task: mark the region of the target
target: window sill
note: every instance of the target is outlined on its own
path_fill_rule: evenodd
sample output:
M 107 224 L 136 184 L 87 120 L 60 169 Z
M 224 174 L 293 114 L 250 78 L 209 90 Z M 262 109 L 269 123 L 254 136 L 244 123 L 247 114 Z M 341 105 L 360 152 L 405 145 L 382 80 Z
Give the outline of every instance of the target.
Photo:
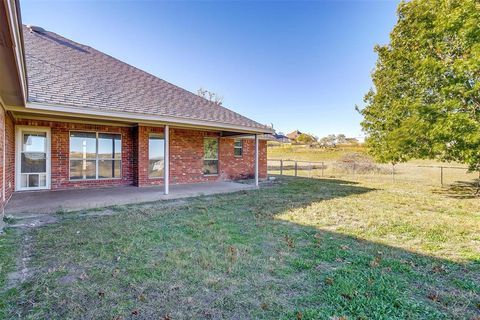
M 69 182 L 80 182 L 95 181 L 99 181 L 116 180 L 122 180 L 121 176 L 120 178 L 107 178 L 91 179 L 69 179 Z
M 220 175 L 218 173 L 216 174 L 203 174 L 203 176 L 208 177 L 212 177 Z

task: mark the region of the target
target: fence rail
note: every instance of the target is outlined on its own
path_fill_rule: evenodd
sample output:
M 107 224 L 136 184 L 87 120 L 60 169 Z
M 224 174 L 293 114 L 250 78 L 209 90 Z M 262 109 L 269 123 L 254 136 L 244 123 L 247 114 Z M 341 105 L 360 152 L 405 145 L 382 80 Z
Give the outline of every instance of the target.
M 469 172 L 467 167 L 448 165 L 399 164 L 393 165 L 370 162 L 344 161 L 313 161 L 282 159 L 268 159 L 268 174 L 279 175 L 309 177 L 366 179 L 382 181 L 403 181 L 423 183 L 443 186 L 458 183 L 480 183 L 480 177 L 477 173 Z

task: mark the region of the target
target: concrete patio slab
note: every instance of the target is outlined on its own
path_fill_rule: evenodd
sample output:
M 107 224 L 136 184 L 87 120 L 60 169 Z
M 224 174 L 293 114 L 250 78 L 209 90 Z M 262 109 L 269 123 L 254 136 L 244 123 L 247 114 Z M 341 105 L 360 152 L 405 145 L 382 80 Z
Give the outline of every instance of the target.
M 251 190 L 256 188 L 253 184 L 249 184 L 232 182 L 214 182 L 210 183 L 199 183 L 193 184 L 171 185 L 169 196 L 163 193 L 163 187 L 145 187 L 139 188 L 134 186 L 130 186 L 110 188 L 97 188 L 74 190 L 17 192 L 13 194 L 5 209 L 5 214 L 13 216 L 23 216 L 54 213 L 60 211 L 72 211 L 110 206 L 175 199 L 235 192 L 245 190 Z

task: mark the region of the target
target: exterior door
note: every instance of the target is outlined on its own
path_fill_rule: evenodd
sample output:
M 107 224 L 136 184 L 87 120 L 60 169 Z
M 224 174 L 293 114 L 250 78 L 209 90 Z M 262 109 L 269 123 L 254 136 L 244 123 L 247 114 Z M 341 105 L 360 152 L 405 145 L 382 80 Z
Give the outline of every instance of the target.
M 28 127 L 17 127 L 17 138 L 16 184 L 16 190 L 29 190 L 50 189 L 50 132 L 49 128 Z

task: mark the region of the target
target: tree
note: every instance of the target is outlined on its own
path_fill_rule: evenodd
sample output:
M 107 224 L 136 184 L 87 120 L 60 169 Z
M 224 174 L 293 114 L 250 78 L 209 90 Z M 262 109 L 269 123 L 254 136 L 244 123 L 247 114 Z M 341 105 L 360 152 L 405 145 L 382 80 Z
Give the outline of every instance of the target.
M 347 138 L 346 138 L 345 134 L 338 134 L 336 137 L 336 142 L 339 144 L 343 144 L 347 142 Z
M 470 170 L 480 170 L 480 2 L 476 0 L 414 0 L 407 2 L 401 2 L 397 9 L 398 21 L 390 35 L 390 44 L 375 47 L 378 58 L 372 77 L 374 88 L 367 93 L 364 99 L 366 106 L 360 112 L 364 117 L 362 126 L 367 135 L 366 143 L 377 160 L 394 163 L 406 161 L 412 158 L 433 158 L 445 161 L 458 161 L 469 165 Z
M 353 145 L 357 145 L 359 144 L 359 140 L 355 138 L 346 138 L 346 143 Z
M 320 145 L 324 147 L 335 147 L 337 142 L 337 138 L 334 134 L 330 134 L 330 135 L 323 137 L 319 140 Z
M 296 142 L 303 144 L 312 144 L 316 142 L 318 140 L 314 136 L 310 134 L 302 133 L 297 137 Z
M 197 91 L 197 95 L 198 95 L 214 103 L 219 106 L 222 106 L 223 102 L 223 97 L 211 91 L 201 88 L 200 87 Z

